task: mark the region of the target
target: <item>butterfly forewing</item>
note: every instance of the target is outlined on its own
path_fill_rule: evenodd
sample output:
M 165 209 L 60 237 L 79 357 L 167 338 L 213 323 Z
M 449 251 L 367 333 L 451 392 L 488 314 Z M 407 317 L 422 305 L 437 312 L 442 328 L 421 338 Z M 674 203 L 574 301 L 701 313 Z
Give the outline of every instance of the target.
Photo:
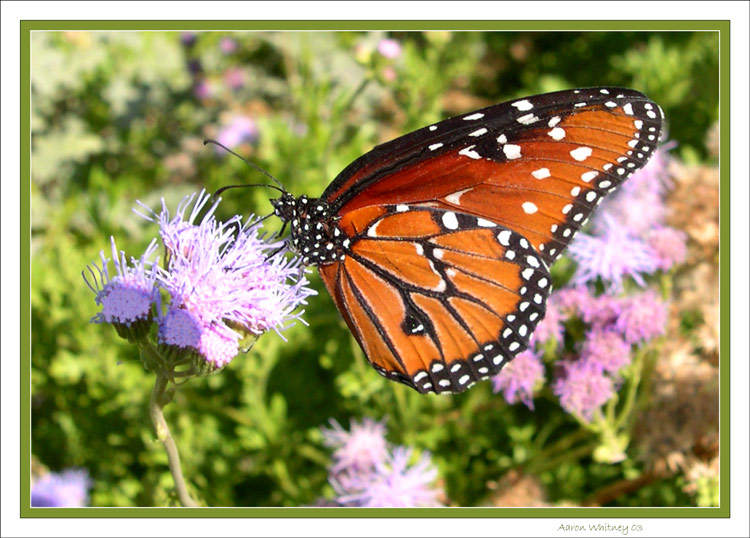
M 461 392 L 478 380 L 494 374 L 510 359 L 528 346 L 529 337 L 544 314 L 544 307 L 550 284 L 547 268 L 526 239 L 511 230 L 486 220 L 461 213 L 423 206 L 391 205 L 379 207 L 380 215 L 373 217 L 372 207 L 347 213 L 341 220 L 342 229 L 361 230 L 352 239 L 343 263 L 320 267 L 323 279 L 371 363 L 381 374 L 409 385 L 422 392 Z
M 397 203 L 413 204 L 427 203 L 481 217 L 506 226 L 524 235 L 547 262 L 552 263 L 564 250 L 600 201 L 649 159 L 661 135 L 663 118 L 659 107 L 640 93 L 620 88 L 596 88 L 553 93 L 509 102 L 447 120 L 379 146 L 346 168 L 323 194 L 340 214 L 363 207 Z

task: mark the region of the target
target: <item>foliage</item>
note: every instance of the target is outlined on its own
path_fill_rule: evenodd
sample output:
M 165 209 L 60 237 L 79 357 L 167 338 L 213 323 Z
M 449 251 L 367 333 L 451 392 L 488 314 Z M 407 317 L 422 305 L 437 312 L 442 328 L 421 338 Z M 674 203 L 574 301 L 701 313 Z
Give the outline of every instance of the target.
M 678 154 L 700 163 L 714 159 L 703 140 L 718 116 L 718 37 L 710 33 L 446 33 L 315 33 L 39 32 L 32 34 L 32 453 L 53 471 L 75 466 L 87 469 L 93 482 L 92 506 L 161 506 L 175 504 L 166 460 L 147 416 L 152 377 L 142 367 L 136 350 L 117 337 L 113 328 L 87 323 L 96 312 L 92 295 L 79 273 L 114 236 L 129 255 L 144 251 L 156 228 L 131 214 L 136 198 L 155 208 L 162 196 L 173 206 L 187 193 L 265 180 L 239 159 L 201 143 L 204 138 L 219 138 L 236 117 L 250 118 L 254 125 L 233 149 L 271 172 L 294 194 L 318 195 L 342 168 L 376 144 L 449 115 L 518 96 L 577 86 L 620 85 L 638 88 L 664 107 Z M 271 332 L 219 374 L 184 384 L 165 411 L 182 456 L 184 472 L 196 495 L 208 506 L 304 506 L 334 495 L 326 473 L 331 460 L 320 430 L 332 416 L 343 425 L 353 418 L 387 419 L 389 441 L 431 452 L 451 504 L 463 507 L 486 504 L 501 476 L 520 469 L 537 476 L 549 502 L 583 503 L 608 486 L 641 478 L 649 467 L 629 447 L 625 460 L 609 464 L 591 456 L 598 439 L 544 392 L 533 411 L 521 404 L 509 405 L 485 383 L 454 397 L 426 396 L 381 378 L 369 367 L 326 294 L 311 298 L 304 320 L 284 333 L 287 342 Z M 606 503 L 617 506 L 708 504 L 712 498 L 703 474 L 699 500 L 681 491 L 682 477 L 667 473 Z M 270 213 L 270 191 L 259 188 L 224 192 L 220 217 Z M 378 53 L 378 42 L 387 36 L 398 41 L 402 49 L 393 59 Z M 555 272 L 559 282 L 572 275 L 565 261 Z M 319 278 L 311 273 L 312 288 L 324 290 Z M 268 231 L 278 230 L 278 222 L 267 220 Z

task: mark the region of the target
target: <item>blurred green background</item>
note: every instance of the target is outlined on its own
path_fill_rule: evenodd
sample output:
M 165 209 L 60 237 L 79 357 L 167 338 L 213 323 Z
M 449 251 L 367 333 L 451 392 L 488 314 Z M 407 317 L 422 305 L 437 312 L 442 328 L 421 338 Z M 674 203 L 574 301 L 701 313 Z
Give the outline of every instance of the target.
M 240 160 L 201 143 L 205 137 L 220 138 L 276 176 L 292 193 L 318 196 L 341 169 L 378 143 L 449 116 L 515 97 L 573 87 L 619 85 L 641 90 L 663 107 L 669 122 L 669 137 L 680 144 L 674 152 L 689 164 L 711 162 L 705 134 L 718 121 L 718 33 L 664 32 L 519 33 L 507 32 L 275 32 L 33 32 L 32 41 L 32 452 L 36 463 L 53 470 L 76 466 L 88 469 L 94 481 L 93 506 L 168 506 L 172 484 L 161 445 L 155 441 L 146 407 L 153 381 L 139 362 L 136 348 L 119 339 L 111 327 L 87 323 L 98 310 L 80 272 L 115 238 L 128 255 L 139 256 L 157 231 L 130 211 L 137 199 L 155 208 L 163 196 L 172 209 L 186 193 L 264 179 Z M 485 503 L 493 482 L 540 451 L 540 431 L 550 440 L 578 426 L 551 400 L 539 399 L 534 412 L 521 405 L 509 406 L 484 383 L 457 397 L 431 397 L 382 379 L 367 365 L 315 273 L 311 278 L 320 295 L 311 299 L 304 320 L 284 333 L 288 344 L 272 332 L 218 375 L 192 381 L 181 388 L 165 411 L 181 451 L 185 476 L 210 506 L 306 506 L 333 492 L 327 482 L 328 451 L 322 446 L 319 428 L 333 416 L 346 426 L 350 417 L 387 418 L 390 441 L 431 451 L 453 505 L 474 506 Z M 578 502 L 615 479 L 639 474 L 636 461 L 607 466 L 584 458 L 540 473 L 550 500 Z M 683 506 L 695 503 L 672 477 L 616 499 L 611 505 Z M 250 189 L 225 192 L 219 216 L 269 214 L 268 190 Z M 401 51 L 390 59 L 377 51 L 383 38 L 397 40 Z

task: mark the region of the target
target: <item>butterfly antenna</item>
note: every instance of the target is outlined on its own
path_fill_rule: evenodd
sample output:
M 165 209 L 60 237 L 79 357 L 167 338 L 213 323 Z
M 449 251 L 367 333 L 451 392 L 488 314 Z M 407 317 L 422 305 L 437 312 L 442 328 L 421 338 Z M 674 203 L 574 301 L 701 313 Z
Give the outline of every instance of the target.
M 235 184 L 231 185 L 223 186 L 213 193 L 213 197 L 215 198 L 225 191 L 230 189 L 237 188 L 241 188 L 262 187 L 271 188 L 277 190 L 282 193 L 287 192 L 274 185 L 268 184 Z
M 278 187 L 267 185 L 265 185 L 270 187 L 275 188 L 281 192 L 287 192 L 281 182 L 265 170 L 251 161 L 243 157 L 219 142 L 213 139 L 204 139 L 204 145 L 213 144 L 221 148 L 245 162 L 247 164 L 259 171 L 269 178 L 278 185 Z M 225 188 L 219 190 L 225 190 Z

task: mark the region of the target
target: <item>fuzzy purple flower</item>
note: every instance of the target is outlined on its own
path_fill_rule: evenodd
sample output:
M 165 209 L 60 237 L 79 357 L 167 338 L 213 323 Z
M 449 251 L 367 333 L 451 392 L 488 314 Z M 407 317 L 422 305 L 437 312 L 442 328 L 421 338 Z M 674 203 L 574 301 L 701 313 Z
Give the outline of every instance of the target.
M 236 67 L 233 67 L 226 70 L 223 75 L 223 79 L 226 85 L 230 88 L 234 90 L 240 89 L 245 85 L 246 81 L 246 76 L 244 71 L 240 68 Z
M 217 139 L 220 143 L 229 148 L 233 148 L 241 144 L 246 143 L 253 144 L 259 139 L 259 131 L 255 123 L 252 119 L 242 116 L 237 116 L 221 128 L 218 134 Z M 218 145 L 216 148 L 217 153 L 222 153 L 223 151 Z
M 603 215 L 608 215 L 629 231 L 631 235 L 642 237 L 650 230 L 663 224 L 666 216 L 666 207 L 663 200 L 665 193 L 672 186 L 668 175 L 669 159 L 668 152 L 675 144 L 666 144 L 659 148 L 648 163 L 623 184 L 621 188 L 610 197 L 606 198 L 592 220 L 593 230 L 600 231 L 606 230 L 607 223 Z
M 625 341 L 620 333 L 613 330 L 597 328 L 589 331 L 581 347 L 580 360 L 596 364 L 609 374 L 616 375 L 620 370 L 631 362 L 631 346 Z
M 686 259 L 687 255 L 687 250 L 686 245 L 687 235 L 683 232 L 667 226 L 662 226 L 649 231 L 646 235 L 646 241 L 656 256 L 658 268 L 663 271 L 667 271 L 675 265 L 683 263 Z
M 220 40 L 219 46 L 221 51 L 225 54 L 230 54 L 236 51 L 237 47 L 237 43 L 233 38 L 225 37 Z
M 497 393 L 502 391 L 505 399 L 510 405 L 522 401 L 528 408 L 533 410 L 533 389 L 544 382 L 544 367 L 538 355 L 531 350 L 526 350 L 518 355 L 503 368 L 499 373 L 492 377 L 493 391 Z
M 180 34 L 180 40 L 181 44 L 187 48 L 193 47 L 197 39 L 197 35 L 193 32 L 189 31 L 185 31 Z
M 216 94 L 216 90 L 215 85 L 206 79 L 196 81 L 194 85 L 193 92 L 195 96 L 199 99 L 207 99 L 212 97 Z
M 80 469 L 69 469 L 59 473 L 49 473 L 38 480 L 31 487 L 31 507 L 82 507 L 87 506 L 89 501 L 88 492 L 92 485 L 87 471 Z
M 562 311 L 558 305 L 553 294 L 547 302 L 547 306 L 544 318 L 539 322 L 532 335 L 530 341 L 530 347 L 534 347 L 536 344 L 543 345 L 552 340 L 558 345 L 562 344 L 564 335 L 565 328 L 563 323 L 565 318 Z
M 565 288 L 554 291 L 550 296 L 548 302 L 554 302 L 556 308 L 563 317 L 580 316 L 582 311 L 587 307 L 593 297 L 589 289 L 584 286 L 576 286 L 578 287 Z
M 615 322 L 622 310 L 622 298 L 606 293 L 598 296 L 589 295 L 589 299 L 581 304 L 579 315 L 584 322 L 594 327 L 605 327 Z
M 395 447 L 385 460 L 377 462 L 373 473 L 359 476 L 348 481 L 345 488 L 333 479 L 332 483 L 338 494 L 337 501 L 343 505 L 362 507 L 434 507 L 441 506 L 439 499 L 442 494 L 441 490 L 433 485 L 437 475 L 437 470 L 431 462 L 429 454 L 425 453 L 412 465 L 408 464 L 412 460 L 413 450 L 405 447 Z
M 394 59 L 398 57 L 401 53 L 401 46 L 399 42 L 393 39 L 381 39 L 377 47 L 378 52 L 384 57 L 388 59 Z
M 594 412 L 610 399 L 614 394 L 615 389 L 612 380 L 605 373 L 601 365 L 590 361 L 578 360 L 562 364 L 556 380 L 553 385 L 553 392 L 559 397 L 561 406 L 565 410 L 570 413 L 581 417 L 585 420 L 590 421 Z
M 150 259 L 156 249 L 156 241 L 152 242 L 139 260 L 132 258 L 129 265 L 124 252 L 118 252 L 113 238 L 111 238 L 112 260 L 106 258 L 104 252 L 100 253 L 101 267 L 94 263 L 88 267 L 89 274 L 82 273 L 85 282 L 96 295 L 96 303 L 102 307 L 102 311 L 92 318 L 91 322 L 119 324 L 128 327 L 137 322 L 149 319 L 152 312 L 152 305 L 157 301 L 158 291 L 156 284 L 156 265 Z M 113 260 L 117 275 L 110 274 L 109 262 Z
M 612 292 L 622 290 L 624 278 L 631 277 L 641 288 L 646 286 L 641 274 L 651 274 L 658 268 L 658 261 L 651 248 L 638 238 L 631 235 L 628 229 L 606 214 L 603 218 L 604 225 L 601 235 L 594 236 L 580 233 L 569 247 L 571 257 L 577 262 L 578 268 L 573 278 L 574 284 L 581 285 L 602 278 Z
M 370 472 L 380 462 L 384 461 L 388 452 L 387 442 L 385 438 L 386 432 L 385 424 L 366 418 L 360 423 L 354 420 L 350 421 L 350 432 L 346 432 L 336 420 L 330 419 L 331 428 L 321 428 L 325 445 L 335 449 L 333 456 L 334 463 L 331 469 L 332 473 L 336 474 L 346 469 L 355 473 Z
M 659 298 L 656 293 L 651 291 L 624 298 L 622 311 L 615 324 L 616 329 L 622 334 L 626 342 L 633 344 L 642 343 L 665 334 L 666 330 L 668 311 L 666 303 Z
M 298 318 L 302 313 L 292 314 L 296 308 L 306 303 L 305 299 L 315 293 L 309 289 L 298 260 L 283 258 L 283 243 L 267 241 L 260 235 L 259 226 L 248 221 L 243 225 L 239 216 L 222 223 L 213 216 L 219 201 L 208 208 L 200 224 L 194 224 L 211 197 L 202 193 L 185 198 L 179 206 L 175 216 L 171 217 L 164 201 L 159 215 L 140 203 L 146 213 L 138 213 L 145 218 L 159 223 L 161 236 L 168 254 L 168 265 L 158 271 L 158 284 L 170 295 L 169 309 L 159 320 L 159 337 L 162 342 L 181 348 L 189 348 L 199 352 L 207 362 L 217 367 L 225 366 L 238 352 L 239 341 L 250 334 L 258 335 L 270 329 L 281 331 L 290 320 Z M 191 204 L 192 210 L 188 219 L 184 215 Z

